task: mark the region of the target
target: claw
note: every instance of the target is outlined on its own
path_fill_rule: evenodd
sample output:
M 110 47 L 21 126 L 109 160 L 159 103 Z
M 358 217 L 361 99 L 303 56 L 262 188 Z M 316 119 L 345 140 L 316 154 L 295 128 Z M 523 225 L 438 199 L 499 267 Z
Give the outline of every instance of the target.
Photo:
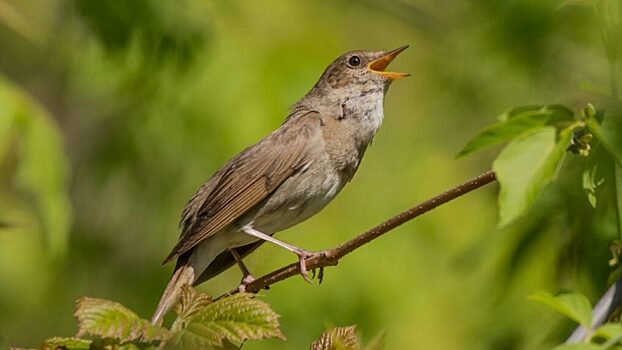
M 303 250 L 296 252 L 299 258 L 299 264 L 300 274 L 306 282 L 310 284 L 314 284 L 313 280 L 310 278 L 306 267 L 306 259 L 309 258 L 313 257 L 317 255 L 318 254 L 314 252 L 302 251 Z M 315 268 L 313 271 L 313 277 L 315 277 Z
M 240 283 L 238 287 L 238 291 L 241 293 L 247 292 L 246 291 L 246 286 L 254 281 L 256 279 L 250 274 L 248 274 L 244 276 Z

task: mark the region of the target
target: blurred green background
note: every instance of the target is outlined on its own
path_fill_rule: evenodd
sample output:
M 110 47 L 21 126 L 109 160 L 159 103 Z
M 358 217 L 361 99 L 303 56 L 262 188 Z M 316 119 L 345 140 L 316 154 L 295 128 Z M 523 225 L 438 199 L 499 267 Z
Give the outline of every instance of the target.
M 324 69 L 336 56 L 353 49 L 391 49 L 407 43 L 412 46 L 391 65 L 397 70 L 412 73 L 412 77 L 394 83 L 386 97 L 385 121 L 353 182 L 319 215 L 279 235 L 281 239 L 312 250 L 331 247 L 400 211 L 488 169 L 496 150 L 463 159 L 453 157 L 475 132 L 508 108 L 524 104 L 565 103 L 578 108 L 595 99 L 590 91 L 607 84 L 608 72 L 597 21 L 588 7 L 560 7 L 560 0 L 452 0 L 322 1 L 115 0 L 0 0 L 0 346 L 38 346 L 45 337 L 74 334 L 73 301 L 84 295 L 116 300 L 149 318 L 173 269 L 160 264 L 178 238 L 177 220 L 188 198 L 221 164 L 280 125 L 291 105 L 309 90 Z M 280 316 L 286 341 L 249 342 L 243 349 L 305 349 L 327 326 L 356 324 L 365 341 L 386 330 L 386 349 L 543 349 L 559 342 L 573 329 L 571 323 L 525 297 L 536 291 L 578 290 L 595 300 L 606 288 L 608 241 L 616 237 L 612 203 L 603 199 L 593 211 L 581 190 L 581 179 L 572 166 L 587 160 L 572 158 L 559 181 L 545 191 L 527 217 L 506 229 L 496 230 L 496 184 L 472 193 L 397 229 L 326 270 L 321 287 L 293 277 L 262 294 Z M 293 261 L 291 253 L 266 244 L 247 260 L 256 276 Z M 233 269 L 199 288 L 216 296 L 239 283 L 239 271 Z M 607 181 L 598 191 L 608 192 Z

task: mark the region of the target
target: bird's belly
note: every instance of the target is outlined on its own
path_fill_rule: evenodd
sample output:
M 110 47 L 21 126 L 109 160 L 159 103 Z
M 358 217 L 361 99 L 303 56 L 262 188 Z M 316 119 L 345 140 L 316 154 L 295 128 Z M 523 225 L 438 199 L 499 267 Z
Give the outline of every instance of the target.
M 286 229 L 299 223 L 309 218 L 317 213 L 327 205 L 339 192 L 345 183 L 341 177 L 335 173 L 329 172 L 323 176 L 321 181 L 318 181 L 318 177 L 306 173 L 296 177 L 291 178 L 276 190 L 261 209 L 257 213 L 254 217 L 252 224 L 254 228 L 262 232 L 271 234 Z

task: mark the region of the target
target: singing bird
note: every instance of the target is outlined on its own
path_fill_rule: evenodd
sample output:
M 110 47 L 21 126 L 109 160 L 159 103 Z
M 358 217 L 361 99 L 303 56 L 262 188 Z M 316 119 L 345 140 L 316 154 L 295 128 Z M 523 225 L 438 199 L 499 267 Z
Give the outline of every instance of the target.
M 164 316 L 178 300 L 182 286 L 199 284 L 217 275 L 237 262 L 246 271 L 241 259 L 267 240 L 297 255 L 302 276 L 309 281 L 304 260 L 316 254 L 273 238 L 274 234 L 306 220 L 324 208 L 353 177 L 367 148 L 383 121 L 384 97 L 392 81 L 410 74 L 384 71 L 390 62 L 409 46 L 403 46 L 389 51 L 353 51 L 345 53 L 330 64 L 310 91 L 293 106 L 290 113 L 278 129 L 232 158 L 213 175 L 206 182 L 189 201 L 182 214 L 180 225 L 182 231 L 178 242 L 163 263 L 178 259 L 173 275 L 152 318 L 152 324 L 161 324 Z M 241 286 L 253 279 L 246 272 Z

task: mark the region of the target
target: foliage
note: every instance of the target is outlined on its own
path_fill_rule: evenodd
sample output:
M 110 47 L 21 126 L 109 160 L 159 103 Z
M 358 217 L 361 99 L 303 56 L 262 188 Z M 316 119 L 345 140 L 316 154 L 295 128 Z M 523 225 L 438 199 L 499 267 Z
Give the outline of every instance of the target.
M 587 299 L 584 295 L 575 293 L 564 293 L 554 296 L 547 293 L 541 292 L 531 296 L 530 299 L 540 302 L 563 314 L 589 330 L 592 326 L 591 315 L 592 309 Z M 596 350 L 619 349 L 622 345 L 622 325 L 618 322 L 610 322 L 602 325 L 593 331 L 589 332 L 587 337 L 584 343 L 568 343 L 556 347 L 552 350 Z
M 141 318 L 130 310 L 118 303 L 106 300 L 85 297 L 78 300 L 75 315 L 78 321 L 79 327 L 77 336 L 81 337 L 86 335 L 95 336 L 102 338 L 109 338 L 117 340 L 121 343 L 138 340 L 142 340 L 147 342 L 156 341 L 160 341 L 168 339 L 170 335 L 168 331 L 159 327 L 152 326 L 149 322 Z
M 255 295 L 240 293 L 213 301 L 207 295 L 196 292 L 192 287 L 185 287 L 177 307 L 178 317 L 170 329 L 151 325 L 146 319 L 142 319 L 132 311 L 120 304 L 109 300 L 90 298 L 82 298 L 77 301 L 75 314 L 79 329 L 76 337 L 70 338 L 53 337 L 44 342 L 42 349 L 46 350 L 115 349 L 119 350 L 140 349 L 238 349 L 246 341 L 273 338 L 285 339 L 279 328 L 278 315 L 265 303 L 257 299 Z
M 620 109 L 617 94 L 620 20 L 618 0 L 571 0 L 560 6 L 559 0 L 460 1 L 444 3 L 415 1 L 307 2 L 258 1 L 224 2 L 185 0 L 180 3 L 62 0 L 43 1 L 0 1 L 0 41 L 4 53 L 0 59 L 0 221 L 0 310 L 1 343 L 32 343 L 51 334 L 67 334 L 74 325 L 67 310 L 79 295 L 104 295 L 136 304 L 136 313 L 112 302 L 104 302 L 107 317 L 94 319 L 94 332 L 107 331 L 129 340 L 146 332 L 146 322 L 135 315 L 153 308 L 168 273 L 156 267 L 175 237 L 173 225 L 185 200 L 225 159 L 278 126 L 290 105 L 307 90 L 334 56 L 356 47 L 387 48 L 410 42 L 414 49 L 394 64 L 414 73 L 412 79 L 395 84 L 387 96 L 386 119 L 355 180 L 322 214 L 293 230 L 302 247 L 330 247 L 409 203 L 490 167 L 486 155 L 453 162 L 450 158 L 478 124 L 491 123 L 467 143 L 460 156 L 499 150 L 492 163 L 500 178 L 498 229 L 494 229 L 494 204 L 484 190 L 400 228 L 403 232 L 351 257 L 352 262 L 334 269 L 320 290 L 292 280 L 285 288 L 273 288 L 264 299 L 280 309 L 289 341 L 248 342 L 253 349 L 305 348 L 324 323 L 347 324 L 355 321 L 362 331 L 390 327 L 389 348 L 431 348 L 542 349 L 561 339 L 568 329 L 523 299 L 535 290 L 583 290 L 592 301 L 607 281 L 606 248 L 622 226 Z M 198 317 L 213 301 L 204 294 L 187 295 L 186 307 L 168 332 L 189 341 L 237 347 L 247 327 L 228 322 L 224 314 Z M 92 339 L 50 338 L 45 348 L 154 348 L 154 344 L 90 334 Z M 292 258 L 267 246 L 249 258 L 253 270 L 265 271 Z M 599 348 L 617 335 L 615 324 L 608 324 L 590 344 L 567 345 L 571 348 Z M 240 280 L 234 270 L 204 288 L 217 296 Z M 585 298 L 567 305 L 560 301 L 558 307 L 587 322 Z M 247 326 L 256 335 L 267 334 L 269 312 Z M 494 119 L 484 119 L 510 106 L 522 105 Z M 46 256 L 66 256 L 65 260 L 51 264 Z M 606 62 L 597 41 L 604 38 Z M 205 321 L 209 327 L 184 328 Z M 610 74 L 610 89 L 601 79 Z M 76 218 L 69 237 L 72 210 Z M 590 91 L 577 91 L 577 85 L 590 87 Z
M 255 295 L 246 293 L 235 294 L 212 302 L 207 302 L 207 298 L 196 294 L 193 289 L 187 288 L 182 292 L 187 296 L 182 296 L 178 311 L 180 311 L 173 327 L 176 331 L 172 338 L 167 342 L 166 349 L 179 349 L 221 347 L 224 341 L 240 346 L 244 341 L 251 339 L 284 338 L 279 328 L 278 315 L 272 311 L 268 305 L 256 299 Z
M 310 350 L 347 350 L 358 349 L 360 346 L 359 340 L 355 332 L 357 328 L 354 326 L 348 326 L 344 327 L 334 327 L 324 332 L 318 340 L 314 341 L 311 345 Z
M 15 178 L 15 182 L 20 189 L 36 197 L 37 209 L 40 215 L 51 257 L 58 257 L 63 255 L 67 249 L 69 229 L 71 218 L 71 210 L 68 192 L 68 163 L 65 153 L 61 134 L 55 122 L 45 109 L 24 92 L 0 75 L 0 124 L 0 160 L 7 158 L 11 153 L 13 146 L 17 146 L 17 166 Z M 0 216 L 0 220 L 9 220 L 9 218 L 4 218 Z
M 547 293 L 541 292 L 530 296 L 531 300 L 537 301 L 561 313 L 585 327 L 590 327 L 592 323 L 591 317 L 592 315 L 592 308 L 588 299 L 584 295 L 569 293 L 554 296 Z

